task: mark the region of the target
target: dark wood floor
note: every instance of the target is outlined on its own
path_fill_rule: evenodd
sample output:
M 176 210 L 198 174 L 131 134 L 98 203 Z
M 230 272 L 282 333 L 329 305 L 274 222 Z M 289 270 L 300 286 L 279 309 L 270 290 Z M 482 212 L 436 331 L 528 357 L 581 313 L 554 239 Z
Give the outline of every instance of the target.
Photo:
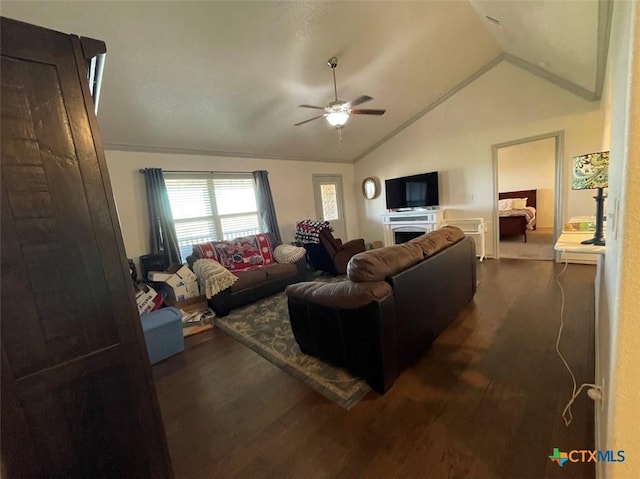
M 593 403 L 584 395 L 574 402 L 574 422 L 566 428 L 560 414 L 571 393 L 571 379 L 554 351 L 559 322 L 560 294 L 554 278 L 562 266 L 547 261 L 488 260 L 479 265 L 479 288 L 473 304 L 442 334 L 417 364 L 403 373 L 389 392 L 382 397 L 372 392 L 349 411 L 340 408 L 219 330 L 190 337 L 185 352 L 153 367 L 176 477 L 180 478 L 311 477 L 530 478 L 594 478 L 594 464 L 566 464 L 562 469 L 548 459 L 554 446 L 563 451 L 594 448 Z M 595 266 L 570 265 L 563 278 L 567 297 L 562 348 L 580 383 L 593 381 L 593 286 Z

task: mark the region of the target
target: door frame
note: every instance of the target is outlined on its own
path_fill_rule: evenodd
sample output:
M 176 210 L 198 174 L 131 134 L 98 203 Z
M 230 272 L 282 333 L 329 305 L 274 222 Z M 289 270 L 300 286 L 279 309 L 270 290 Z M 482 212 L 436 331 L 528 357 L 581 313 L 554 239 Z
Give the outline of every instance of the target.
M 317 205 L 316 202 L 315 179 L 319 177 L 333 177 L 337 178 L 337 182 L 339 186 L 341 198 L 338 206 L 339 210 L 339 214 L 341 215 L 344 226 L 344 236 L 343 241 L 345 242 L 349 239 L 348 234 L 348 228 L 347 221 L 345 213 L 345 203 L 343 183 L 342 178 L 342 174 L 332 173 L 328 173 L 324 174 L 320 173 L 313 173 L 312 176 L 312 187 L 314 202 L 314 208 L 316 215 L 316 220 L 318 217 Z
M 498 178 L 498 150 L 501 148 L 552 138 L 555 140 L 555 154 L 554 209 L 554 217 L 553 240 L 555 244 L 562 230 L 562 220 L 564 209 L 564 194 L 563 187 L 564 170 L 563 166 L 564 146 L 564 130 L 560 130 L 553 132 L 522 138 L 495 144 L 491 146 L 492 152 L 492 171 L 493 191 L 494 199 L 493 203 L 494 235 L 493 241 L 494 245 L 494 258 L 499 260 L 499 236 L 498 195 L 499 195 Z M 559 262 L 559 254 L 555 251 L 555 262 Z

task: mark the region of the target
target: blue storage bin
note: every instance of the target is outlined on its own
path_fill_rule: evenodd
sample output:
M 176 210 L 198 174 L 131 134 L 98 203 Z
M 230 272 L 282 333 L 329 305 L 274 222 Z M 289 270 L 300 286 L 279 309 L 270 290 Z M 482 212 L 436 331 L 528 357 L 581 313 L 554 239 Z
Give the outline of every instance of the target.
M 141 315 L 141 320 L 149 357 L 151 365 L 185 350 L 184 349 L 184 340 L 182 328 L 182 313 L 179 309 L 173 308 L 164 308 L 159 310 Z

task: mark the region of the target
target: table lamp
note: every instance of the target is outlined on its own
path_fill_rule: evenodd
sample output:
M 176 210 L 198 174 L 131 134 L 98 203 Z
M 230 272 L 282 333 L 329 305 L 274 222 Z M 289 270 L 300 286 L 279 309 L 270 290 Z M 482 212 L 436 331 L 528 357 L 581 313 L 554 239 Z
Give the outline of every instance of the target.
M 597 193 L 594 198 L 596 202 L 596 226 L 594 238 L 580 242 L 583 244 L 591 244 L 601 246 L 605 245 L 603 234 L 604 208 L 604 198 L 603 189 L 608 186 L 608 175 L 609 151 L 604 151 L 577 156 L 573 158 L 573 179 L 572 190 L 591 189 L 596 189 Z

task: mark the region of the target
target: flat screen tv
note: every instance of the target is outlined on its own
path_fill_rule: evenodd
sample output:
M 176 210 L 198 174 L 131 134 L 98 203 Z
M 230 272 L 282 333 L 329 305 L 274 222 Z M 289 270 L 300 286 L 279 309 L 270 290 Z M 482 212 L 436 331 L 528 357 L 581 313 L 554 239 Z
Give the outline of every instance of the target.
M 387 209 L 400 209 L 422 207 L 430 207 L 439 205 L 438 179 L 438 171 L 410 176 L 385 180 L 386 203 Z

